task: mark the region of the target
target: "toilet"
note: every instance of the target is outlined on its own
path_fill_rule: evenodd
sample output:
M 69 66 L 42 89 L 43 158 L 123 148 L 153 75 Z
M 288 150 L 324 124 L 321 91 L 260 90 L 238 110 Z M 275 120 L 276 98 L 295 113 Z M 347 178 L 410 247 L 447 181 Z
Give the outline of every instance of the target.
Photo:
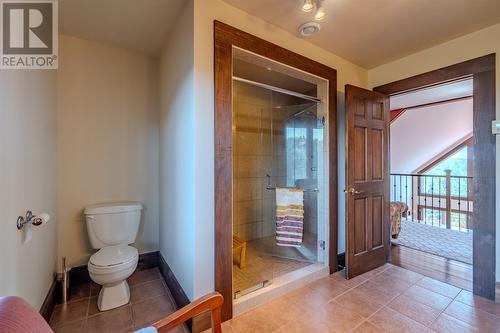
M 91 279 L 102 287 L 99 293 L 97 305 L 100 311 L 106 311 L 127 304 L 131 298 L 128 284 L 126 280 L 136 269 L 138 262 L 138 250 L 130 245 L 135 241 L 139 227 L 142 208 L 142 204 L 137 202 L 118 202 L 92 205 L 85 208 L 84 212 L 89 239 L 92 247 L 99 250 L 91 256 L 87 266 Z

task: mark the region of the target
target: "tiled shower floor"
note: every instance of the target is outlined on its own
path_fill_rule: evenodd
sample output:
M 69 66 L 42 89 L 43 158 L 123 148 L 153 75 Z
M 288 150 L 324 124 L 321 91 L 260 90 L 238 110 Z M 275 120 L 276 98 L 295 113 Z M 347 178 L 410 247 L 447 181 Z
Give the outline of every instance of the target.
M 239 254 L 235 254 L 235 259 L 233 267 L 233 292 L 246 290 L 260 284 L 264 281 L 271 281 L 275 278 L 310 265 L 316 261 L 316 241 L 309 234 L 304 237 L 304 249 L 301 254 L 295 248 L 280 247 L 276 245 L 274 237 L 268 237 L 250 241 L 247 244 L 247 266 L 242 269 L 238 267 L 239 259 Z

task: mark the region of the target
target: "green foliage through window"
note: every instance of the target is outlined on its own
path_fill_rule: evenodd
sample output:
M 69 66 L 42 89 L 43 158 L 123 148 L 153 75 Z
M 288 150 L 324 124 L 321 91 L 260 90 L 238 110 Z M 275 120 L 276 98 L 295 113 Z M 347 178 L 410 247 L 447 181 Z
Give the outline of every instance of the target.
M 421 177 L 420 184 L 422 193 L 431 196 L 446 196 L 446 177 L 430 177 L 433 176 L 446 176 L 446 170 L 451 170 L 450 191 L 452 197 L 456 197 L 467 198 L 470 179 L 466 178 L 455 178 L 454 176 L 468 176 L 468 147 L 465 146 L 438 164 L 423 173 L 426 177 Z
M 422 208 L 422 220 L 427 224 L 428 224 L 445 228 L 446 226 L 446 211 L 437 209 L 427 208 Z M 450 229 L 462 231 L 467 231 L 472 228 L 469 224 L 468 214 L 464 212 L 460 212 L 452 211 L 450 217 Z

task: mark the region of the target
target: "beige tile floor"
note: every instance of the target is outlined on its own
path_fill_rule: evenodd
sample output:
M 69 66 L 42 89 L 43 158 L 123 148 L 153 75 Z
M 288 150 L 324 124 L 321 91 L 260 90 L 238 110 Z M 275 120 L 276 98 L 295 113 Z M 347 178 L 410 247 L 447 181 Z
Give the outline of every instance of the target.
M 137 271 L 128 279 L 131 295 L 130 303 L 117 309 L 101 312 L 97 308 L 97 297 L 100 287 L 93 283 L 86 284 L 74 288 L 71 300 L 66 306 L 57 305 L 51 317 L 50 324 L 56 333 L 63 332 L 98 332 L 102 333 L 109 332 L 130 332 L 150 325 L 156 321 L 175 311 L 175 304 L 157 268 L 147 270 Z M 179 327 L 173 333 L 183 333 L 188 331 L 183 327 Z
M 500 305 L 480 297 L 473 296 L 470 292 L 387 263 L 386 265 L 350 280 L 345 280 L 342 272 L 324 278 L 241 315 L 223 324 L 223 331 L 228 333 L 265 332 L 291 333 L 296 332 L 450 332 L 500 332 Z
M 223 331 L 230 333 L 263 332 L 291 333 L 296 332 L 494 332 L 500 332 L 500 305 L 479 297 L 473 296 L 470 292 L 421 275 L 399 267 L 388 264 L 351 280 L 345 280 L 341 272 L 315 282 L 272 301 L 233 319 L 223 324 Z M 71 302 L 66 306 L 59 305 L 55 309 L 50 322 L 55 332 L 129 332 L 149 325 L 175 310 L 174 303 L 157 269 L 136 272 L 129 280 L 131 291 L 131 302 L 125 306 L 105 312 L 98 312 L 96 305 L 96 298 L 99 288 L 94 284 L 83 285 L 75 289 Z M 181 327 L 173 333 L 185 332 L 185 328 Z

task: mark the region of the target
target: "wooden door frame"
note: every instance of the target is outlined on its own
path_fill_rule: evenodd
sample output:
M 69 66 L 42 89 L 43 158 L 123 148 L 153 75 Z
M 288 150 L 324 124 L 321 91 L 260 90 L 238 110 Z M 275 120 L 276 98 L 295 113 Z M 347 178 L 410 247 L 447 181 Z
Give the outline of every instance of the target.
M 233 309 L 232 284 L 232 179 L 232 125 L 232 52 L 233 46 L 241 48 L 284 64 L 315 75 L 329 81 L 328 129 L 329 161 L 329 214 L 329 264 L 331 274 L 337 270 L 337 236 L 338 228 L 337 205 L 337 123 L 336 119 L 337 87 L 337 81 L 336 70 L 274 44 L 218 21 L 214 21 L 214 35 L 215 129 L 215 290 L 221 293 L 225 300 L 222 310 L 222 319 L 227 320 L 232 318 Z
M 376 87 L 374 90 L 389 95 L 394 95 L 463 78 L 469 77 L 473 78 L 473 126 L 474 158 L 473 173 L 474 203 L 473 219 L 476 223 L 473 235 L 473 293 L 490 299 L 495 299 L 495 249 L 496 229 L 495 196 L 496 186 L 495 179 L 496 141 L 495 137 L 491 132 L 491 123 L 496 117 L 495 106 L 495 54 L 490 54 L 485 56 L 474 59 Z

